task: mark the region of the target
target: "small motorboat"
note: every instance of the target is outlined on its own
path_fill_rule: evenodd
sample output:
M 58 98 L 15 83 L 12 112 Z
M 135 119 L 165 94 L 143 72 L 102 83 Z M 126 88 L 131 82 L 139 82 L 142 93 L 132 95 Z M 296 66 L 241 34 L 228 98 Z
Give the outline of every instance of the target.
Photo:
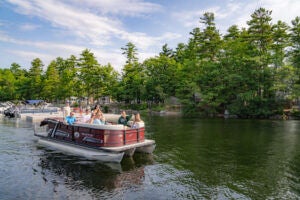
M 145 127 L 135 128 L 130 128 L 130 127 L 118 124 L 101 125 L 82 123 L 77 123 L 73 125 L 68 125 L 59 119 L 51 118 L 46 118 L 40 123 L 40 127 L 44 127 L 43 129 L 35 127 L 34 135 L 38 137 L 38 142 L 43 145 L 52 147 L 59 150 L 76 155 L 83 156 L 89 159 L 98 160 L 106 162 L 121 162 L 124 155 L 131 156 L 136 152 L 151 153 L 155 150 L 155 141 L 153 140 L 145 139 Z

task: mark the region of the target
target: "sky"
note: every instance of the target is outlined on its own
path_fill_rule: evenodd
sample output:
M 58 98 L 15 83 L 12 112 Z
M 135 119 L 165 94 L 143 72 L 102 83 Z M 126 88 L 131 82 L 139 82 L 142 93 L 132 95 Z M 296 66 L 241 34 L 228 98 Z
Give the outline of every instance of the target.
M 0 0 L 0 68 L 9 68 L 12 63 L 18 63 L 22 68 L 29 69 L 34 58 L 40 58 L 44 64 L 44 70 L 50 62 L 58 57 L 66 59 L 73 55 L 79 57 L 83 50 L 88 49 L 93 52 L 100 65 L 111 64 L 117 71 L 121 71 L 126 61 L 121 48 L 125 47 L 128 42 L 132 42 L 136 46 L 139 60 L 141 62 L 148 58 L 158 55 L 165 43 L 170 48 L 175 49 L 178 43 L 187 43 L 190 36 L 189 33 L 196 27 L 201 27 L 199 20 L 205 12 L 214 12 L 216 27 L 223 36 L 231 25 L 247 28 L 247 23 L 251 18 L 251 14 L 257 9 L 261 7 L 272 11 L 273 24 L 280 20 L 290 24 L 295 17 L 300 15 L 300 0 L 294 0 Z

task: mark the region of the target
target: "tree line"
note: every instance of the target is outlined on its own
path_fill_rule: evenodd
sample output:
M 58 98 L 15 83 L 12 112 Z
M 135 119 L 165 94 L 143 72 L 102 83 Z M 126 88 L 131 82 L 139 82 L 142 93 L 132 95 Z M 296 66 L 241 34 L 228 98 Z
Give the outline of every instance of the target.
M 276 24 L 272 24 L 272 11 L 260 8 L 252 13 L 249 21 L 247 21 L 248 28 L 240 28 L 236 25 L 230 26 L 225 34 L 221 35 L 215 24 L 214 13 L 208 12 L 204 13 L 199 22 L 200 26 L 193 29 L 187 43 L 179 43 L 175 49 L 169 48 L 167 44 L 163 45 L 161 51 L 157 56 L 149 58 L 142 62 L 138 61 L 138 51 L 135 45 L 129 41 L 122 49 L 126 62 L 120 74 L 110 64 L 104 65 L 99 64 L 92 52 L 87 49 L 83 50 L 78 58 L 72 55 L 66 59 L 59 57 L 53 60 L 43 72 L 44 63 L 38 58 L 34 59 L 29 70 L 24 70 L 18 63 L 12 63 L 10 69 L 0 69 L 0 101 L 8 100 L 37 99 L 43 99 L 49 101 L 62 100 L 73 96 L 98 98 L 102 96 L 109 96 L 119 102 L 123 102 L 128 104 L 143 105 L 150 102 L 155 105 L 162 105 L 172 96 L 177 97 L 182 105 L 185 114 L 193 114 L 214 115 L 228 110 L 232 114 L 236 114 L 243 117 L 251 116 L 256 117 L 266 117 L 278 113 L 282 113 L 282 109 L 299 102 L 300 90 L 300 16 L 291 21 L 290 26 L 285 22 L 279 20 Z

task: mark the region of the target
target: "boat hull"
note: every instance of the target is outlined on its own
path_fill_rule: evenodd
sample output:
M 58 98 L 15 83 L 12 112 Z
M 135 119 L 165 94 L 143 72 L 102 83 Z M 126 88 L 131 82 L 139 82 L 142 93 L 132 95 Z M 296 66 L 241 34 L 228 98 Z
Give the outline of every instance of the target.
M 35 136 L 39 137 L 39 143 L 45 146 L 49 146 L 62 151 L 75 155 L 83 156 L 89 159 L 100 160 L 106 162 L 121 162 L 124 155 L 131 156 L 136 152 L 151 153 L 155 150 L 155 141 L 151 140 L 145 139 L 144 134 L 145 128 L 143 127 L 137 129 L 133 129 L 119 125 L 95 125 L 85 124 L 67 125 L 60 121 L 52 119 L 46 119 L 41 122 L 41 126 L 47 125 L 43 131 L 37 131 L 35 127 Z
M 41 138 L 38 139 L 38 143 L 44 146 L 53 148 L 73 155 L 85 157 L 85 158 L 93 160 L 97 160 L 105 162 L 115 162 L 120 163 L 125 153 L 123 152 L 110 152 L 94 149 L 88 148 L 81 146 L 75 145 L 71 143 L 68 143 L 41 137 Z

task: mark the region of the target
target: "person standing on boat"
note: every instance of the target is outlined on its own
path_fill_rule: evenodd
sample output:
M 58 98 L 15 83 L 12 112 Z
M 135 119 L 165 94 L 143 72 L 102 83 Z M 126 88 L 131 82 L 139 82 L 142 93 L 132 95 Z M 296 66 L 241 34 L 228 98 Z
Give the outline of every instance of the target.
M 126 113 L 123 109 L 123 111 L 121 111 L 121 115 L 118 120 L 118 124 L 123 124 L 124 126 L 128 126 L 128 124 L 127 124 L 130 119 L 131 119 L 132 115 L 126 115 Z
M 131 128 L 137 128 L 144 127 L 144 122 L 141 120 L 140 115 L 141 114 L 137 113 L 136 112 L 134 120 L 131 126 Z
M 76 121 L 75 113 L 73 112 L 71 112 L 70 115 L 65 118 L 66 123 L 69 125 L 73 125 Z
M 66 102 L 65 108 L 64 106 L 63 109 L 63 116 L 64 120 L 68 115 L 69 117 L 71 110 L 69 103 L 70 102 Z

